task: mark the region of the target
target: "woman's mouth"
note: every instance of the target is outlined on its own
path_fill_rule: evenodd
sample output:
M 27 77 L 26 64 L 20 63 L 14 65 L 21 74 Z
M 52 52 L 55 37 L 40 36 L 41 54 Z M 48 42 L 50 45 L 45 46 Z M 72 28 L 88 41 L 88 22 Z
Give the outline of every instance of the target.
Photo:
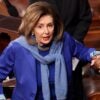
M 49 40 L 50 36 L 46 36 L 48 37 L 43 37 L 43 41 L 44 39 L 45 41 Z

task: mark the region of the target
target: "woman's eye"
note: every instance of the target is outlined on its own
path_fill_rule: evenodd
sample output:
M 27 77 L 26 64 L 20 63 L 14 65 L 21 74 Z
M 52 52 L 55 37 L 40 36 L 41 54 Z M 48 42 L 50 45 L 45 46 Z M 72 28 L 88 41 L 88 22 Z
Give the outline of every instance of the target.
M 47 25 L 50 27 L 51 27 L 55 26 L 52 24 Z
M 42 26 L 37 26 L 38 28 L 42 28 Z
M 49 25 L 49 27 L 52 27 L 52 25 Z
M 53 25 L 49 25 L 47 26 L 51 28 L 52 26 Z

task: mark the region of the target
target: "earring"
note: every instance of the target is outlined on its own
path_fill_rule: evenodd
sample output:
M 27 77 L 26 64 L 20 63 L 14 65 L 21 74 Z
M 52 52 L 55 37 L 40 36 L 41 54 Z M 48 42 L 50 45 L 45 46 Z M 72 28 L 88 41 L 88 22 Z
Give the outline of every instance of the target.
M 32 35 L 33 36 L 35 36 L 33 32 Z
M 32 39 L 35 39 L 35 34 L 32 33 L 32 37 L 31 35 Z

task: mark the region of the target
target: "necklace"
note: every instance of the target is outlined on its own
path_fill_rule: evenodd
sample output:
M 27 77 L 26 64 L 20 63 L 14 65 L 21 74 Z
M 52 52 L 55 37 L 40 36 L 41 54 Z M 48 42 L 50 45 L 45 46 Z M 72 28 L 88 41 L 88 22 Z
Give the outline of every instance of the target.
M 38 45 L 38 49 L 44 51 L 49 50 L 51 44 L 47 44 L 49 45 Z

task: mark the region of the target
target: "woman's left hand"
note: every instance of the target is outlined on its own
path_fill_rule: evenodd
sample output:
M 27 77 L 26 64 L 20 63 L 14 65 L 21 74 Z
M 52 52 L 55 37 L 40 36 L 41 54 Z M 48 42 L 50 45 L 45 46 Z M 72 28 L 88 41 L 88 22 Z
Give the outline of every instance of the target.
M 93 66 L 93 68 L 98 69 L 100 70 L 100 55 L 97 55 L 93 57 L 91 62 L 91 66 Z

